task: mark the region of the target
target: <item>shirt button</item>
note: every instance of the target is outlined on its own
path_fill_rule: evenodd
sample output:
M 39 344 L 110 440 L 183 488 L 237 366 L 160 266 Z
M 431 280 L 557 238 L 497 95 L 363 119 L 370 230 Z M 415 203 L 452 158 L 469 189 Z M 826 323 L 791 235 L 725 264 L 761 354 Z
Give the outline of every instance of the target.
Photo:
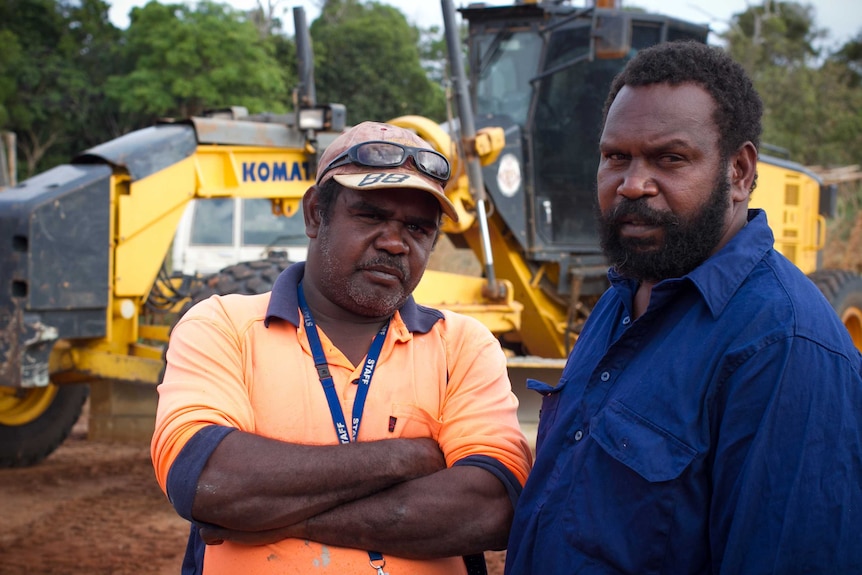
M 583 434 L 582 430 L 577 430 L 574 436 L 575 441 L 579 441 L 582 439 L 583 435 Z
M 629 325 L 631 321 L 631 320 L 629 316 L 627 316 L 623 318 L 622 323 L 625 325 Z
M 610 379 L 610 373 L 606 371 L 604 373 L 603 371 L 600 377 L 601 381 L 606 382 Z

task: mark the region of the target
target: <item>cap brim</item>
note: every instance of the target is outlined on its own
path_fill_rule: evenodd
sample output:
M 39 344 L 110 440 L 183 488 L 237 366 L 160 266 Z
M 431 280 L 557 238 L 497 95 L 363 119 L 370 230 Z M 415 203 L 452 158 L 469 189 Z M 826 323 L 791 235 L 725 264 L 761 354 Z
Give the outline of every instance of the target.
M 444 213 L 455 222 L 459 220 L 454 204 L 446 197 L 441 184 L 435 182 L 414 172 L 389 171 L 387 172 L 377 172 L 338 174 L 332 176 L 339 184 L 345 187 L 358 190 L 367 190 L 390 189 L 396 188 L 421 190 L 433 194 L 440 204 Z

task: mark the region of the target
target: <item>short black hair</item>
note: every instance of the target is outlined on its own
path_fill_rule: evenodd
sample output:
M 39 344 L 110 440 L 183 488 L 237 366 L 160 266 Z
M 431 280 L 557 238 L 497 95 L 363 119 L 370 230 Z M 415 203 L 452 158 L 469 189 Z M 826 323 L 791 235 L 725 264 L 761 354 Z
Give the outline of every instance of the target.
M 332 208 L 338 195 L 343 187 L 333 178 L 331 178 L 318 187 L 317 185 L 317 193 L 318 211 L 323 222 L 328 223 L 332 212 Z
M 679 41 L 659 44 L 639 51 L 613 80 L 603 110 L 603 127 L 606 120 L 609 109 L 621 89 L 625 86 L 643 86 L 662 83 L 673 85 L 694 83 L 704 88 L 717 104 L 713 118 L 720 133 L 719 148 L 723 158 L 727 159 L 748 140 L 759 148 L 762 129 L 763 104 L 750 78 L 741 65 L 736 62 L 721 48 L 692 41 Z

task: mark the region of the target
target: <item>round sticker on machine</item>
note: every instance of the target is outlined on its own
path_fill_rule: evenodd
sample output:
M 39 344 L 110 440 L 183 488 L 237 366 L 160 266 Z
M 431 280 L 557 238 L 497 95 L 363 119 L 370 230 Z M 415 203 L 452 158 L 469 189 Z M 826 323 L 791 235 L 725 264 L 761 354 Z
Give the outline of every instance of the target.
M 497 184 L 501 193 L 507 197 L 511 197 L 515 195 L 520 188 L 522 179 L 519 161 L 514 154 L 509 153 L 502 156 L 499 162 L 499 166 L 497 176 Z

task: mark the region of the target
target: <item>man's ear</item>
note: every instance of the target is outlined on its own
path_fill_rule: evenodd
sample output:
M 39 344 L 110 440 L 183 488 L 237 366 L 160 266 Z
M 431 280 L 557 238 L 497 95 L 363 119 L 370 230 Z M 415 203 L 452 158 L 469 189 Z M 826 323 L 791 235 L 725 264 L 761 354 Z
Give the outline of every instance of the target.
M 310 238 L 316 238 L 321 224 L 321 220 L 318 200 L 319 188 L 316 186 L 311 186 L 305 193 L 302 199 L 302 206 L 305 225 L 305 233 Z
M 752 142 L 748 141 L 743 144 L 736 153 L 731 156 L 730 161 L 731 194 L 733 201 L 744 201 L 748 200 L 754 184 L 757 172 L 757 150 Z

